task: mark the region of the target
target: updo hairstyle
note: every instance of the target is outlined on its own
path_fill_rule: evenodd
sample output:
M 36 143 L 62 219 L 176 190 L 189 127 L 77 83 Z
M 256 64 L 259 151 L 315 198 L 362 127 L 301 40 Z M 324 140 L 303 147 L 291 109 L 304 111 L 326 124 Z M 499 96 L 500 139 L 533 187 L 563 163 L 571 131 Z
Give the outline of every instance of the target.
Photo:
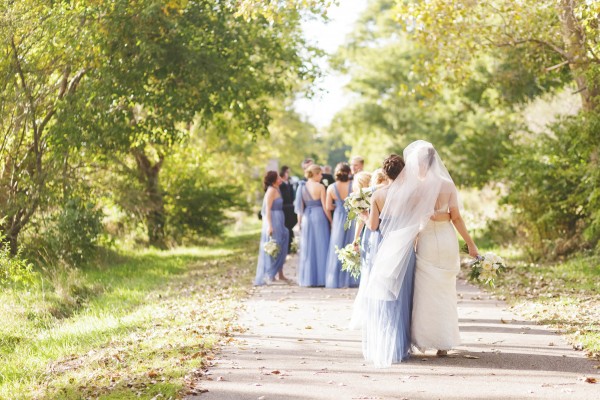
M 349 181 L 349 176 L 351 172 L 350 166 L 345 162 L 341 162 L 336 165 L 335 172 L 335 177 L 336 181 L 345 182 Z
M 263 182 L 264 191 L 266 192 L 269 186 L 272 186 L 277 180 L 279 176 L 278 172 L 270 170 L 266 173 L 264 177 Z
M 394 180 L 401 172 L 405 165 L 404 161 L 402 157 L 396 154 L 392 154 L 384 160 L 382 168 L 384 172 L 390 180 Z
M 311 164 L 305 171 L 305 176 L 308 180 L 322 171 L 322 169 L 319 165 L 315 164 Z
M 363 189 L 369 187 L 371 180 L 371 175 L 370 173 L 365 171 L 361 171 L 354 175 L 353 182 L 353 192 L 359 192 L 360 189 Z

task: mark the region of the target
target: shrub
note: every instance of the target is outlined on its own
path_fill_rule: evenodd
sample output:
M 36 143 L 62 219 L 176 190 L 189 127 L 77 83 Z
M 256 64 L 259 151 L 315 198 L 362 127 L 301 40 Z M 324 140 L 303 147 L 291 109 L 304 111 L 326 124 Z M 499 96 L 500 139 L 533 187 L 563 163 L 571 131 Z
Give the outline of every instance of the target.
M 32 264 L 21 257 L 21 250 L 15 256 L 11 256 L 9 246 L 5 244 L 5 235 L 0 232 L 0 285 L 5 285 L 9 283 L 16 283 L 29 284 L 33 281 L 34 273 Z
M 73 197 L 64 204 L 63 208 L 50 216 L 44 230 L 35 239 L 37 243 L 32 244 L 37 257 L 45 264 L 63 263 L 70 266 L 79 267 L 83 265 L 95 256 L 98 248 L 98 238 L 103 231 L 102 220 L 103 212 L 95 208 L 94 204 L 79 197 Z
M 600 238 L 600 173 L 599 162 L 600 136 L 600 116 L 588 113 L 566 118 L 552 126 L 552 134 L 540 136 L 539 140 L 529 146 L 522 146 L 508 164 L 506 177 L 509 184 L 509 193 L 503 200 L 515 208 L 514 216 L 518 223 L 521 235 L 525 237 L 532 258 L 548 257 L 553 258 L 567 254 L 577 250 L 597 246 Z

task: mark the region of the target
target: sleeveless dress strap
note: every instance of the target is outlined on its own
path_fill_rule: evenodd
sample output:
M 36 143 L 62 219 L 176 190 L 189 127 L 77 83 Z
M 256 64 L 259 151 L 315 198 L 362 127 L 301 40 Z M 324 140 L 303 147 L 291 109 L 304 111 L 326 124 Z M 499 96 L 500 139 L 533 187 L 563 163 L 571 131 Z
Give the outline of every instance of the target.
M 335 193 L 337 197 L 337 200 L 344 201 L 342 200 L 337 187 L 337 183 L 334 183 L 333 186 Z
M 349 185 L 348 194 L 349 196 L 351 192 L 352 193 L 353 188 L 352 184 L 353 186 L 353 180 L 349 180 Z

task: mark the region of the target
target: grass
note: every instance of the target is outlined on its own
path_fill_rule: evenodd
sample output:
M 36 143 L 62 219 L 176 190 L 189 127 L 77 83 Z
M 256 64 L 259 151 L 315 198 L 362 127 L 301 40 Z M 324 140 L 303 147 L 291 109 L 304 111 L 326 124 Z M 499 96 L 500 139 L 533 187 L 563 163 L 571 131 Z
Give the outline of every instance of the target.
M 565 335 L 574 348 L 585 351 L 589 357 L 600 360 L 600 254 L 581 254 L 559 262 L 537 264 L 525 262 L 513 251 L 492 250 L 507 259 L 508 269 L 497 281 L 493 292 L 502 299 L 506 300 L 518 314 L 555 329 Z
M 235 315 L 250 285 L 256 259 L 258 231 L 254 230 L 244 233 L 231 234 L 209 246 L 162 251 L 152 250 L 133 252 L 124 251 L 109 257 L 109 261 L 80 270 L 49 270 L 45 279 L 27 290 L 13 288 L 0 292 L 0 319 L 10 322 L 0 325 L 0 398 L 23 399 L 70 399 L 93 398 L 108 399 L 179 398 L 188 393 L 194 393 L 195 376 L 211 362 L 213 352 L 222 344 L 230 340 L 231 334 L 240 329 L 235 323 Z

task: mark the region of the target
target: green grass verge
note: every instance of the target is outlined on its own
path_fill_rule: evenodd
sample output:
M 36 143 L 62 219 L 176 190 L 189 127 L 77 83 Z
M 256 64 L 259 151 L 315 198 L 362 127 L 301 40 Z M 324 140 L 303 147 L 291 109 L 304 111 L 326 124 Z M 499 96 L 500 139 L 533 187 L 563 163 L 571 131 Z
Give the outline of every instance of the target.
M 519 261 L 520 257 L 512 251 L 493 250 L 498 254 L 507 258 L 508 270 L 496 281 L 496 288 L 492 290 L 495 294 L 509 303 L 517 313 L 542 324 L 547 325 L 563 333 L 576 348 L 584 350 L 591 357 L 600 359 L 600 255 L 579 255 L 561 262 L 536 264 Z
M 231 234 L 209 246 L 161 251 L 121 252 L 111 257 L 112 261 L 81 270 L 49 271 L 45 279 L 27 290 L 5 289 L 0 293 L 0 342 L 0 398 L 23 399 L 73 399 L 90 398 L 111 399 L 176 398 L 194 390 L 194 374 L 210 363 L 214 350 L 229 340 L 232 333 L 240 329 L 235 322 L 235 314 L 250 286 L 257 256 L 258 230 L 239 234 Z

